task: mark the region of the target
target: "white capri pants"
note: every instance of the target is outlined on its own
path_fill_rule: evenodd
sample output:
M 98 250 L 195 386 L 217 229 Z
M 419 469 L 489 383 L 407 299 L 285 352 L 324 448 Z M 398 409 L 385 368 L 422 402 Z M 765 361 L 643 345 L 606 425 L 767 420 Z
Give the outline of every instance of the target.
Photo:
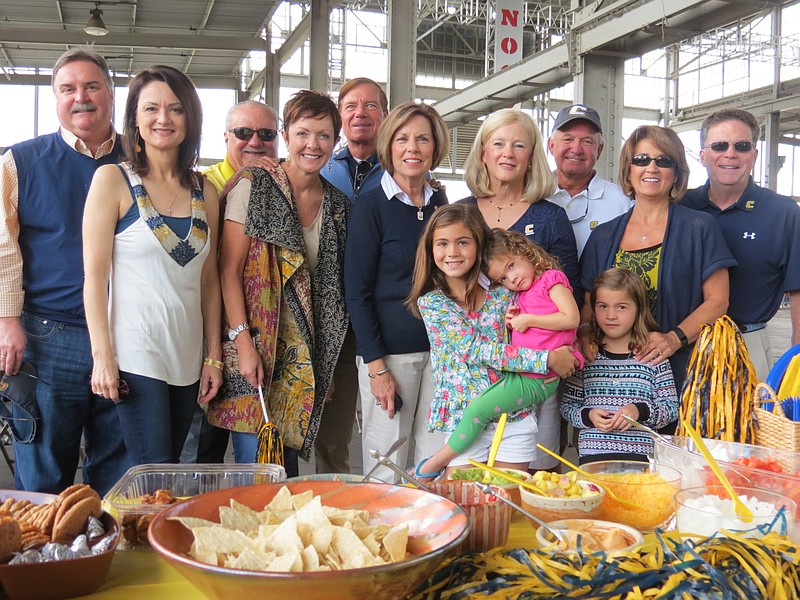
M 367 365 L 360 356 L 356 357 L 362 412 L 362 449 L 364 474 L 368 473 L 378 462 L 370 456 L 370 450 L 375 449 L 382 453 L 388 450 L 392 443 L 401 437 L 408 436 L 410 442 L 389 458 L 403 469 L 407 469 L 438 451 L 446 443 L 447 433 L 428 431 L 428 419 L 433 393 L 433 385 L 429 352 L 383 356 L 385 363 L 395 381 L 397 392 L 403 400 L 402 409 L 390 420 L 387 412 L 377 405 L 371 391 Z M 387 467 L 380 465 L 372 475 L 388 483 L 399 483 L 401 478 Z M 415 448 L 413 465 L 408 463 L 408 452 L 412 442 Z

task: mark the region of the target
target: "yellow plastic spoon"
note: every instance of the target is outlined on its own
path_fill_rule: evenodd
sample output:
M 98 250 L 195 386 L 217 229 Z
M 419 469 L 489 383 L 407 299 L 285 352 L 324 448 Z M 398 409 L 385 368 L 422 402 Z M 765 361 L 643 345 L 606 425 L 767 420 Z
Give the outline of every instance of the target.
M 536 444 L 538 448 L 577 472 L 587 478 L 592 480 L 600 487 L 604 489 L 607 495 L 620 504 L 638 510 L 645 510 L 644 506 L 622 498 L 616 495 L 610 488 L 607 481 L 605 481 L 595 475 L 591 474 L 551 451 L 540 444 Z
M 526 489 L 543 496 L 547 496 L 547 494 L 529 482 L 514 476 L 502 470 L 478 462 L 471 459 L 467 459 L 468 463 L 475 467 L 482 469 L 488 473 L 501 477 L 513 483 L 520 485 Z
M 742 518 L 743 522 L 748 523 L 752 521 L 754 515 L 747 505 L 741 500 L 729 481 L 724 472 L 703 441 L 702 437 L 698 433 L 690 424 L 687 420 L 683 420 L 683 426 L 711 468 L 713 472 L 729 495 L 734 503 L 734 508 L 737 515 Z
M 507 413 L 502 413 L 499 420 L 494 434 L 487 461 L 487 466 L 494 467 L 495 462 L 506 424 L 507 418 Z M 487 483 L 490 478 L 487 471 L 484 475 L 483 481 Z

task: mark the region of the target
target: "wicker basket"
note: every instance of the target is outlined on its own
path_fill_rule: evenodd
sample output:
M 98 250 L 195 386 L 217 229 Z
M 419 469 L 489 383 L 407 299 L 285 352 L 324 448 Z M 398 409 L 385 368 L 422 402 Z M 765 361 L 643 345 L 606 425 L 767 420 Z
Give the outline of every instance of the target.
M 755 387 L 753 400 L 754 406 L 753 416 L 756 422 L 755 435 L 755 441 L 757 445 L 791 451 L 800 452 L 800 422 L 792 421 L 785 416 L 778 400 L 775 391 L 767 384 L 762 382 Z M 772 413 L 760 407 L 764 402 L 774 402 Z

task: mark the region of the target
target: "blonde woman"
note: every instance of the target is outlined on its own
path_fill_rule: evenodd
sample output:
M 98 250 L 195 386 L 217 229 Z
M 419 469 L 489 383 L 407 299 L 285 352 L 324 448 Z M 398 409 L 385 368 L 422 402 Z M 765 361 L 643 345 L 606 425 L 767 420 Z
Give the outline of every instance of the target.
M 458 202 L 477 205 L 487 225 L 491 228 L 500 228 L 520 232 L 557 259 L 561 270 L 567 277 L 580 307 L 584 290 L 580 285 L 577 248 L 573 230 L 565 211 L 560 207 L 544 199 L 555 191 L 555 180 L 547 162 L 545 148 L 539 132 L 530 116 L 516 109 L 503 109 L 492 114 L 481 125 L 465 164 L 465 180 L 473 195 Z M 555 451 L 559 448 L 561 418 L 557 399 L 554 394 L 537 411 L 538 424 L 531 418 L 523 419 L 517 426 L 529 426 L 536 441 Z M 552 468 L 558 463 L 538 452 L 532 464 L 532 468 Z

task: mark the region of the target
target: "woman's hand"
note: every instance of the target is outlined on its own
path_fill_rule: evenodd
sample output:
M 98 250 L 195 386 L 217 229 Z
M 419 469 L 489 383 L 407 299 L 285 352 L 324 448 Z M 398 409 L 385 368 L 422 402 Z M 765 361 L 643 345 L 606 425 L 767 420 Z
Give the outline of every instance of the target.
M 264 376 L 263 365 L 260 357 L 252 342 L 248 340 L 243 340 L 241 344 L 237 343 L 237 347 L 239 362 L 239 371 L 243 377 L 247 380 L 250 385 L 256 388 L 263 383 Z M 246 334 L 246 332 L 239 336 L 241 337 Z
M 655 366 L 662 363 L 680 349 L 681 344 L 676 335 L 672 334 L 663 334 L 659 332 L 651 332 L 648 337 L 648 341 L 643 348 L 639 350 L 635 357 L 638 361 L 651 364 Z
M 560 377 L 565 378 L 572 376 L 577 369 L 579 365 L 577 358 L 572 353 L 574 349 L 570 346 L 562 346 L 554 350 L 550 350 L 548 354 L 547 365 L 549 369 L 557 373 Z
M 120 383 L 118 367 L 116 361 L 112 358 L 95 357 L 91 379 L 92 393 L 110 399 L 116 403 L 119 399 L 119 389 Z
M 578 328 L 576 332 L 576 344 L 580 352 L 584 357 L 585 363 L 593 362 L 597 358 L 598 346 L 592 341 L 590 327 L 586 326 Z
M 389 419 L 393 419 L 396 412 L 395 407 L 395 397 L 397 393 L 397 385 L 390 372 L 387 370 L 381 375 L 377 375 L 373 378 L 370 378 L 370 390 L 375 400 L 376 405 L 381 407 L 381 409 L 388 412 Z M 370 363 L 367 365 L 370 373 L 375 374 L 386 369 L 386 367 L 376 368 L 380 365 L 383 365 L 383 361 L 379 358 L 380 364 Z
M 206 404 L 216 396 L 222 384 L 222 370 L 210 365 L 204 365 L 201 373 L 200 390 L 200 394 L 198 400 L 199 404 Z

